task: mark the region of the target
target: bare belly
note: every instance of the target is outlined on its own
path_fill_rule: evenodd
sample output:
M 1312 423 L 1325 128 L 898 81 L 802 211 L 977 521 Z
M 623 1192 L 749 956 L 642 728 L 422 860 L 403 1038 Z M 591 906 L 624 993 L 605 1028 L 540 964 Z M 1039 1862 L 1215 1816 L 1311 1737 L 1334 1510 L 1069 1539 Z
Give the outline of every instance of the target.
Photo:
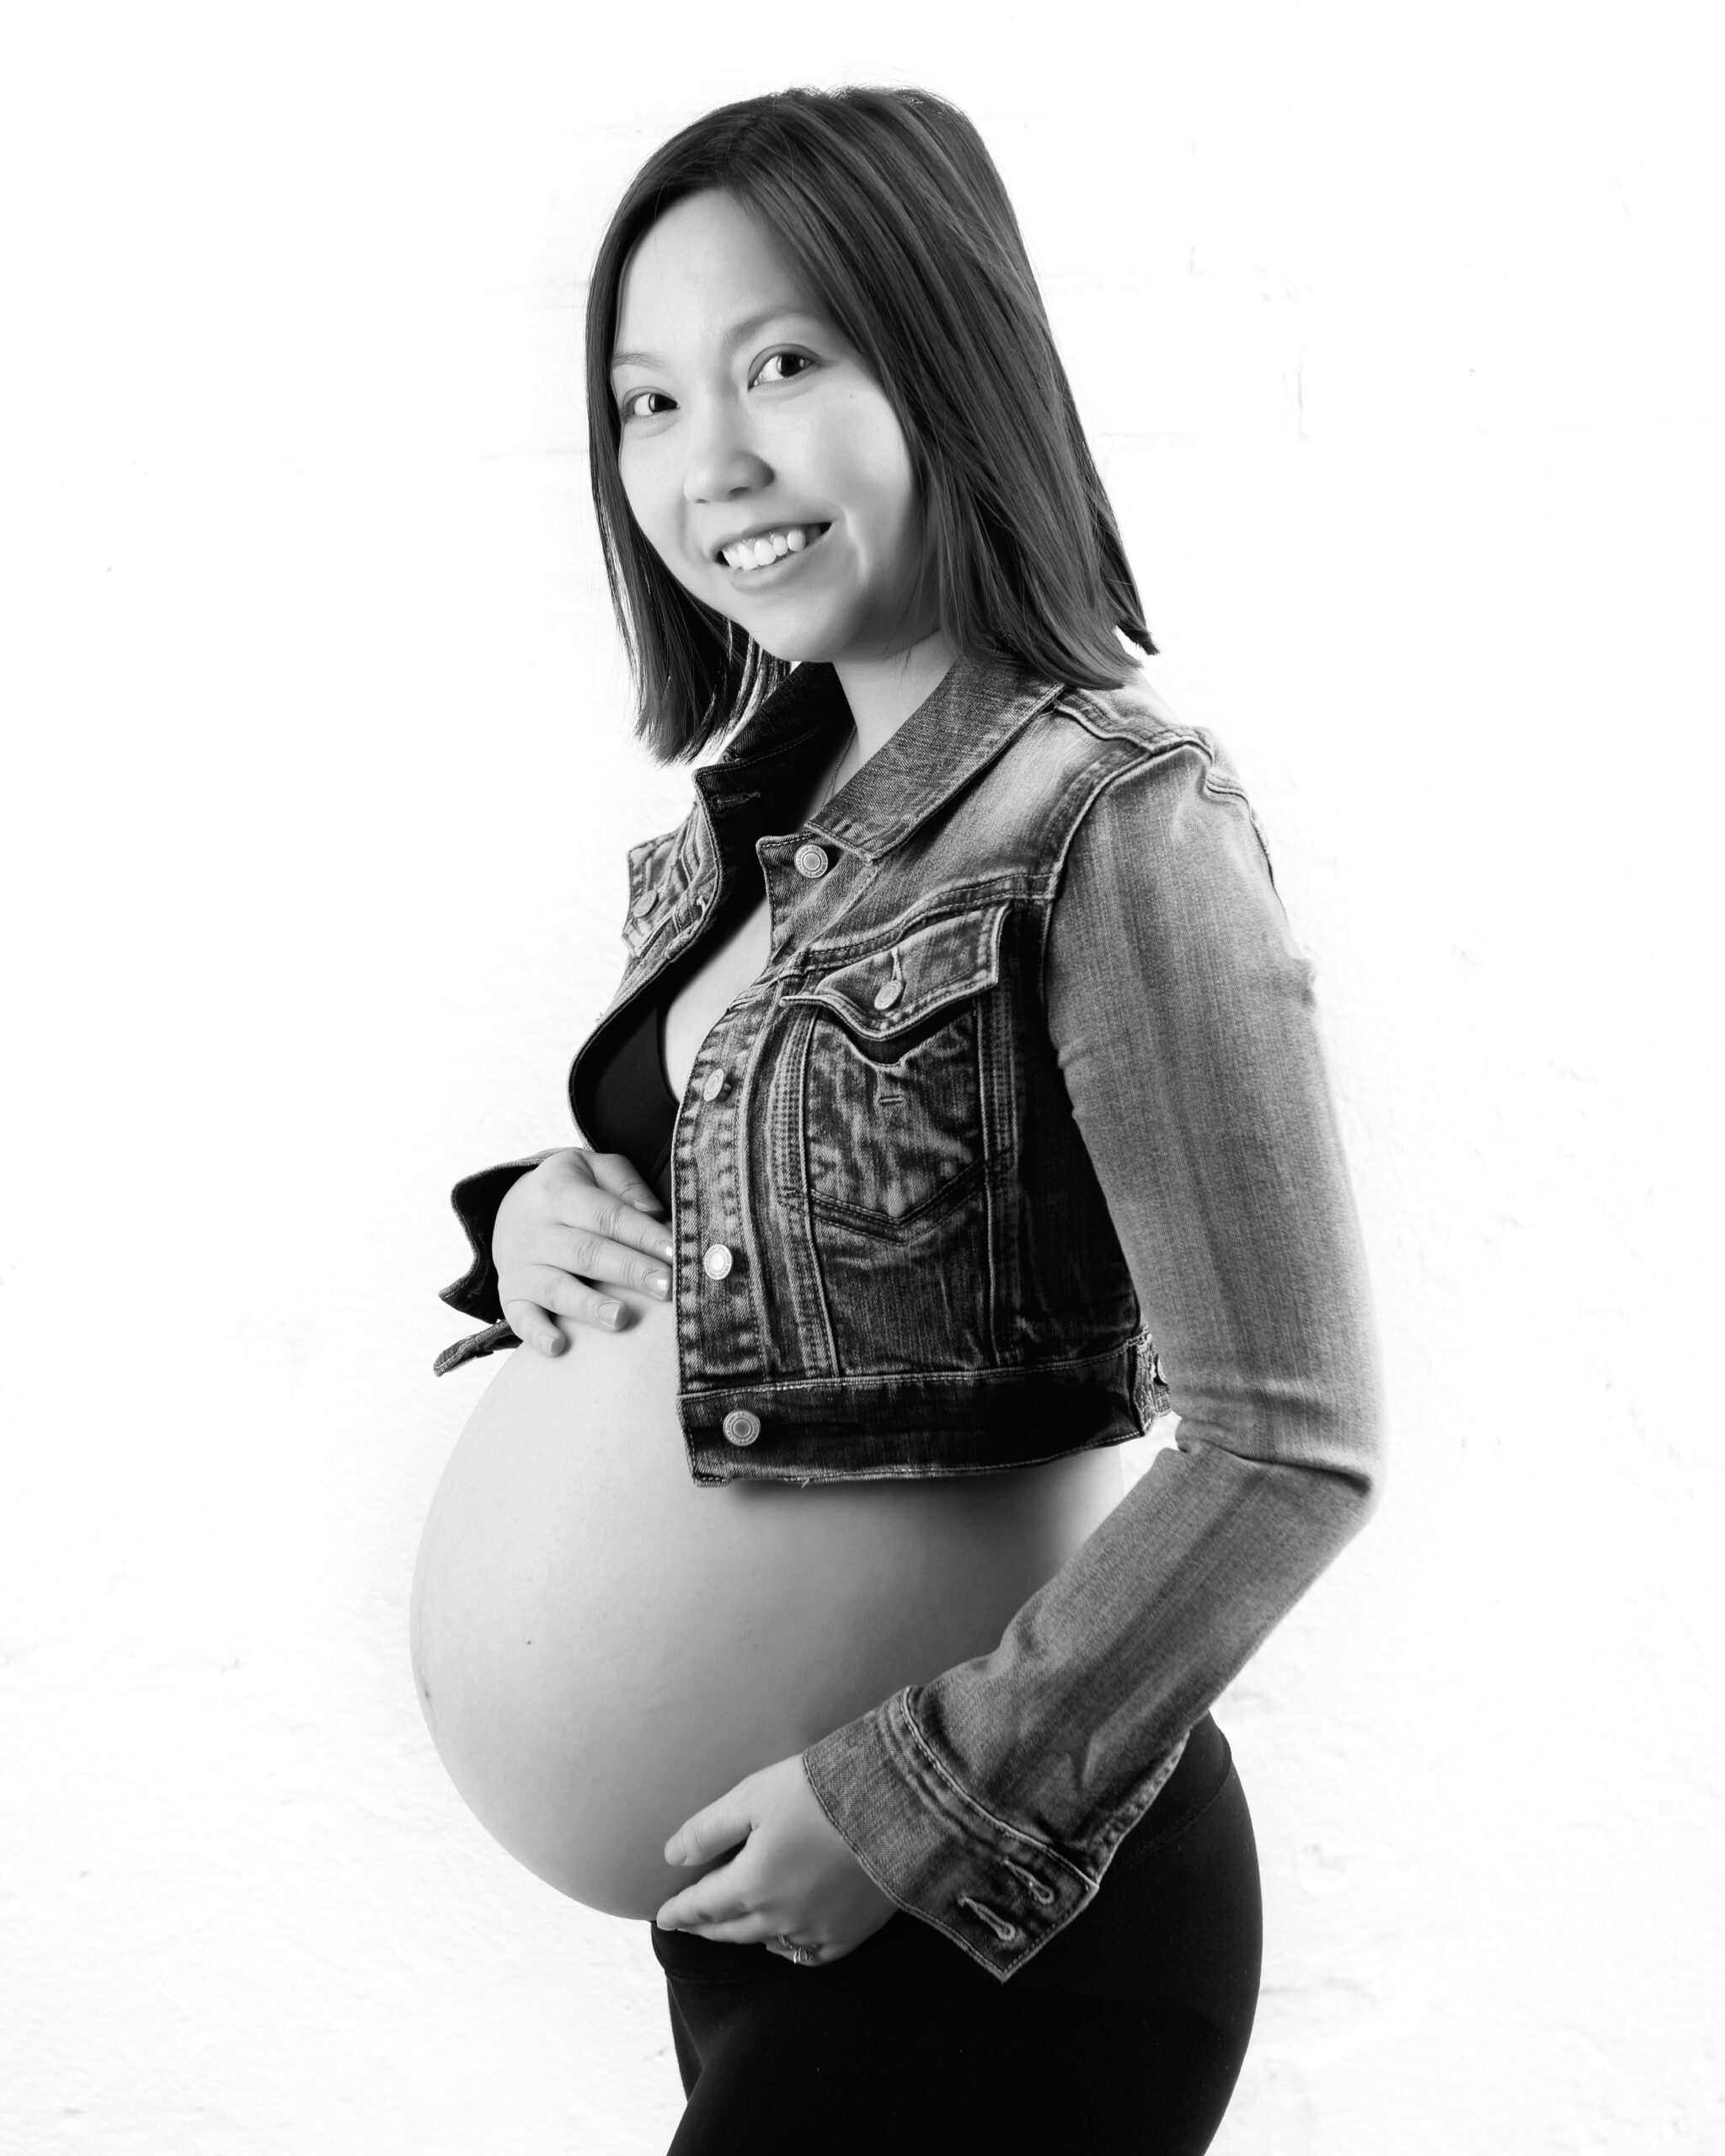
M 521 1348 L 505 1357 L 457 1441 L 431 1505 L 415 1570 L 411 1625 L 414 1672 L 431 1737 L 459 1791 L 489 1833 L 526 1866 L 578 1901 L 621 1915 L 648 1917 L 691 1876 L 665 1865 L 662 1845 L 683 1820 L 754 1769 L 793 1753 L 894 1693 L 993 1647 L 1013 1614 L 1119 1501 L 1122 1470 L 1112 1449 L 992 1476 L 888 1484 L 695 1486 L 677 1419 L 674 1319 L 668 1306 L 631 1297 L 635 1321 L 619 1335 L 569 1325 L 569 1349 L 554 1360 Z

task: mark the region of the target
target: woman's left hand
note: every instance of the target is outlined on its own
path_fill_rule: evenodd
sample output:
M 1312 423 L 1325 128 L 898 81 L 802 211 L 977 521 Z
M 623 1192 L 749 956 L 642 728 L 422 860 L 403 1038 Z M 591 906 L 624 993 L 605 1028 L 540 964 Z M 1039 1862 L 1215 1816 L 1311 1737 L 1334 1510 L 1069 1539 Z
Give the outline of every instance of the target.
M 666 1862 L 681 1866 L 705 1863 L 732 1849 L 735 1854 L 664 1904 L 656 1918 L 660 1928 L 689 1931 L 719 1942 L 761 1944 L 782 1958 L 794 1958 L 780 1941 L 786 1936 L 798 1948 L 813 1950 L 821 1964 L 845 1957 L 887 1923 L 896 1906 L 869 1878 L 813 1796 L 799 1758 L 793 1755 L 750 1775 L 684 1823 L 665 1845 Z

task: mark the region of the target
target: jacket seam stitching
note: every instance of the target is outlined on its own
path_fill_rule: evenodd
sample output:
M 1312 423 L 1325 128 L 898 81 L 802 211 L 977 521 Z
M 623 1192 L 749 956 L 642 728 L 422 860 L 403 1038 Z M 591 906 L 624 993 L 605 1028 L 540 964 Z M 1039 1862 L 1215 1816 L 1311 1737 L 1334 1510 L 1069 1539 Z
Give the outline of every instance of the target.
M 1210 741 L 1197 733 L 1169 732 L 1155 743 L 1134 742 L 1139 753 L 1103 773 L 1090 798 L 1065 834 L 1053 866 L 1054 889 L 1044 912 L 1041 946 L 1039 954 L 1038 991 L 1044 1011 L 1047 1007 L 1047 964 L 1055 915 L 1065 881 L 1070 854 L 1102 797 L 1126 779 L 1188 749 L 1196 749 L 1203 760 L 1204 784 L 1213 766 L 1214 751 Z M 1245 805 L 1261 852 L 1264 846 L 1247 797 L 1232 787 L 1226 787 Z M 1112 732 L 1102 737 L 1111 742 L 1128 743 L 1132 737 Z
M 980 1155 L 918 1205 L 897 1216 L 889 1216 L 840 1200 L 808 1195 L 810 1214 L 890 1246 L 910 1238 L 895 1230 L 916 1230 L 975 1195 L 978 1186 L 987 1186 L 993 1179 L 991 1170 L 997 1171 L 1001 1166 Z
M 817 1238 L 809 1217 L 807 1245 L 814 1296 L 816 1299 L 831 1377 L 821 1382 L 845 1383 L 831 1314 L 830 1299 Z M 810 1193 L 811 1182 L 808 1156 L 809 1138 L 807 1113 L 799 1113 L 797 1139 L 798 1171 L 805 1194 Z M 814 1042 L 813 1023 L 805 1028 L 796 1073 L 799 1106 L 806 1098 L 806 1086 Z M 813 1216 L 812 1196 L 808 1202 L 807 1214 Z
M 1095 1889 L 1100 1883 L 1039 1837 L 1002 1820 L 975 1798 L 946 1767 L 916 1719 L 907 1689 L 898 1695 L 905 1722 L 917 1748 L 932 1771 L 961 1805 L 998 1830 L 1001 1833 L 1039 1851 L 1086 1886 Z
M 1217 744 L 1207 728 L 1194 726 L 1172 728 L 1158 726 L 1158 739 L 1140 744 L 1151 760 L 1189 747 L 1197 748 L 1202 759 L 1201 788 L 1212 798 L 1237 800 L 1246 810 L 1254 838 L 1274 888 L 1274 862 L 1249 795 L 1238 780 L 1217 771 Z M 1107 739 L 1121 740 L 1137 738 L 1133 733 L 1103 724 L 1092 728 L 1089 718 L 1106 718 L 1104 707 L 1081 687 L 1075 687 L 1061 704 L 1078 723 Z
M 824 941 L 817 937 L 798 952 L 798 977 L 821 978 L 860 959 L 877 955 L 905 941 L 911 934 L 973 915 L 1007 914 L 1023 894 L 1014 888 L 1000 895 L 978 896 L 978 883 L 989 891 L 1003 883 L 1016 885 L 1019 879 L 1012 871 L 1003 871 L 973 882 L 925 907 L 916 903 L 875 928 L 854 932 L 848 937 Z M 800 989 L 790 992 L 798 995 L 808 992 Z
M 692 1404 L 735 1391 L 775 1393 L 857 1385 L 901 1385 L 908 1378 L 918 1383 L 947 1385 L 975 1385 L 980 1380 L 1079 1370 L 1114 1363 L 1135 1350 L 1153 1343 L 1148 1329 L 1142 1329 L 1117 1346 L 1087 1356 L 1044 1359 L 1020 1364 L 998 1364 L 986 1370 L 847 1372 L 841 1378 L 772 1378 L 736 1380 L 685 1393 L 681 1397 Z

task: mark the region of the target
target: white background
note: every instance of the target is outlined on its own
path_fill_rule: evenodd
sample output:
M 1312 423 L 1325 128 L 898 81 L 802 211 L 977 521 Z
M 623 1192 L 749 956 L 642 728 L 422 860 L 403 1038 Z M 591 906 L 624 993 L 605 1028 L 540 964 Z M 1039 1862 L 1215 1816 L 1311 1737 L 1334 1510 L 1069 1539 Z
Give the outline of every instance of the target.
M 796 82 L 922 83 L 968 110 L 1004 172 L 1146 602 L 1165 695 L 1228 743 L 1256 799 L 1319 990 L 1381 1305 L 1394 1420 L 1383 1509 L 1218 1707 L 1253 1803 L 1266 1880 L 1265 1990 L 1221 2156 L 1498 2156 L 1725 2147 L 1717 2068 L 1722 1752 L 1711 1674 L 1719 1529 L 1717 816 L 1722 468 L 1718 75 L 1701 6 L 875 6 L 853 31 L 840 10 L 343 4 L 19 9 L 0 52 L 6 753 L 5 1480 L 0 1530 L 0 2147 L 9 2155 L 515 2156 L 662 2150 L 681 2102 L 645 1932 L 568 1904 L 490 1844 L 451 1789 L 423 1730 L 405 1659 L 406 1593 L 425 1503 L 486 1369 L 433 1382 L 430 1358 L 462 1326 L 434 1298 L 464 1260 L 445 1193 L 465 1168 L 563 1138 L 565 1064 L 619 972 L 623 846 L 681 816 L 689 783 L 637 749 L 588 504 L 579 353 L 584 279 L 611 204 L 654 146 L 712 104 Z

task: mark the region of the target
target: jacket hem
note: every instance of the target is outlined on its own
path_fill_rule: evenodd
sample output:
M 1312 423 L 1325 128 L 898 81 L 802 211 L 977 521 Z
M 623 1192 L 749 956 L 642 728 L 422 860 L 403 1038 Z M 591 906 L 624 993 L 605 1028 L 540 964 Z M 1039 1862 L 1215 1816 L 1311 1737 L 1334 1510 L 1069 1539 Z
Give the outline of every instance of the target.
M 1142 1333 L 1101 1355 L 1016 1368 L 779 1380 L 682 1394 L 678 1405 L 692 1474 L 698 1483 L 737 1479 L 816 1481 L 935 1479 L 1033 1465 L 1141 1437 L 1162 1406 L 1150 1336 Z M 754 1433 L 745 1448 L 727 1439 L 726 1429 L 740 1414 Z

